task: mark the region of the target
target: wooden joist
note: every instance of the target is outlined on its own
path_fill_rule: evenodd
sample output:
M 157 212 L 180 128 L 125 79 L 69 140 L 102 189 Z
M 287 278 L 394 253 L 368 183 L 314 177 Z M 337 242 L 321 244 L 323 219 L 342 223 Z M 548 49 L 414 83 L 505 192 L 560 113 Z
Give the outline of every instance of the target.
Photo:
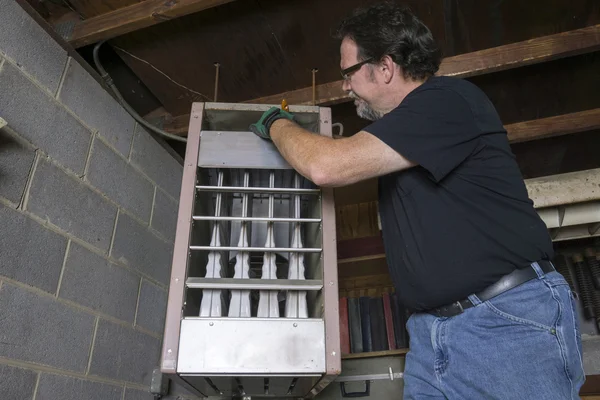
M 505 127 L 507 131 L 510 143 L 516 143 L 569 134 L 600 129 L 600 109 L 593 109 L 584 111 L 567 114 L 506 125 Z
M 78 22 L 73 29 L 71 36 L 66 39 L 76 48 L 131 32 L 169 20 L 218 6 L 234 0 L 179 0 L 175 1 L 155 0 L 147 0 L 114 11 Z
M 446 58 L 443 60 L 437 75 L 460 77 L 465 78 L 524 66 L 595 51 L 600 49 L 600 24 L 588 27 L 533 39 Z M 289 104 L 295 104 L 312 105 L 312 87 L 305 88 L 251 100 L 247 102 L 263 104 L 279 104 L 284 97 Z M 327 105 L 350 101 L 347 93 L 342 90 L 342 80 L 316 85 L 316 94 L 317 104 Z

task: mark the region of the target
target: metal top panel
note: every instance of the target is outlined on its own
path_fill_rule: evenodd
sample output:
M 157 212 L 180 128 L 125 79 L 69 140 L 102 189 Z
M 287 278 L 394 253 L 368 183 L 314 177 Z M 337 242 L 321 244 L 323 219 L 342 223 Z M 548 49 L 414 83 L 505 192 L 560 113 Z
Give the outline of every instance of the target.
M 260 138 L 250 131 L 202 131 L 201 136 L 201 142 L 198 160 L 198 166 L 208 168 L 254 168 L 277 169 L 291 169 L 291 167 L 281 155 L 273 143 Z

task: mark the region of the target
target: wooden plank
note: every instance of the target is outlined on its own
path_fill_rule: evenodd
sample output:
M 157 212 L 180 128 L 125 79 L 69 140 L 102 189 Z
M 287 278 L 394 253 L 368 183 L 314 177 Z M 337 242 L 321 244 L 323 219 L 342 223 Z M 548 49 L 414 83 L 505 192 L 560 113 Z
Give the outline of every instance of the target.
M 379 233 L 378 218 L 378 201 L 346 205 L 336 207 L 336 235 L 338 241 L 363 237 L 375 236 Z
M 580 391 L 580 395 L 600 395 L 600 375 L 586 375 L 586 380 L 583 385 Z
M 506 125 L 509 141 L 515 143 L 563 135 L 592 130 L 600 128 L 600 109 L 593 109 L 584 111 L 567 114 Z
M 373 255 L 378 255 L 384 253 L 384 249 L 382 235 L 338 241 L 337 248 L 338 260 L 357 257 L 363 257 Z
M 380 254 L 376 254 L 363 256 L 347 258 L 342 259 L 338 259 L 338 265 L 343 264 L 357 263 L 359 262 L 366 261 L 370 261 L 383 259 L 385 258 L 385 254 L 381 253 Z
M 342 359 L 360 359 L 365 358 L 382 357 L 399 355 L 403 355 L 407 354 L 409 350 L 407 347 L 403 349 L 388 350 L 384 351 L 372 352 L 354 353 L 342 355 Z
M 82 21 L 75 25 L 72 35 L 67 40 L 76 48 L 103 40 L 109 39 L 166 21 L 228 3 L 234 0 L 181 0 L 175 1 L 153 0 L 148 0 L 122 8 Z
M 465 78 L 524 66 L 595 51 L 600 50 L 600 24 L 584 28 L 532 39 L 446 58 L 442 62 L 437 75 L 444 76 L 451 76 Z M 312 104 L 312 86 L 294 91 L 258 98 L 248 101 L 252 103 L 277 104 L 283 97 L 291 104 Z M 342 89 L 342 80 L 316 86 L 318 104 L 334 104 L 351 100 Z

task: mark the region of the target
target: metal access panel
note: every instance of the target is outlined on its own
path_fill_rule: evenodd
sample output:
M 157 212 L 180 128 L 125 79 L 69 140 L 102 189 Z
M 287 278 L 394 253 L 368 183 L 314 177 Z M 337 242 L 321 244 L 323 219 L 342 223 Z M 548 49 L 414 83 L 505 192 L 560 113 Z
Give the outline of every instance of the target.
M 312 398 L 337 377 L 341 370 L 334 199 L 332 189 L 318 187 L 292 169 L 270 141 L 262 140 L 247 129 L 270 105 L 208 103 L 193 103 L 182 183 L 161 363 L 161 370 L 199 395 L 256 398 Z M 290 106 L 299 124 L 315 134 L 331 136 L 331 112 L 328 107 Z

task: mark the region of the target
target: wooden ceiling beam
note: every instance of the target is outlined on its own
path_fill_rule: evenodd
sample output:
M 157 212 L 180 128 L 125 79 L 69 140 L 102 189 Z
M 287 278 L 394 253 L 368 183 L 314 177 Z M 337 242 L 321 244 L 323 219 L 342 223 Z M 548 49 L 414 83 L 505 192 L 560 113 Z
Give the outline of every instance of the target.
M 600 109 L 593 109 L 584 111 L 528 121 L 506 125 L 509 141 L 515 143 L 528 141 L 575 133 L 600 129 Z
M 437 75 L 450 76 L 464 78 L 506 70 L 596 51 L 600 50 L 600 24 L 584 28 L 487 49 L 446 58 L 442 62 Z M 245 103 L 268 104 L 280 104 L 282 99 L 286 99 L 288 104 L 301 105 L 311 105 L 313 97 L 312 87 L 305 88 L 245 101 Z M 342 80 L 316 85 L 316 104 L 326 106 L 346 102 L 351 100 L 342 89 Z M 182 115 L 170 122 L 165 122 L 165 130 L 175 134 L 186 135 L 189 115 Z
M 66 38 L 73 47 L 77 48 L 103 40 L 112 38 L 166 21 L 222 5 L 234 0 L 179 0 L 175 1 L 155 0 L 147 0 L 108 13 L 77 22 L 74 27 L 71 35 Z

